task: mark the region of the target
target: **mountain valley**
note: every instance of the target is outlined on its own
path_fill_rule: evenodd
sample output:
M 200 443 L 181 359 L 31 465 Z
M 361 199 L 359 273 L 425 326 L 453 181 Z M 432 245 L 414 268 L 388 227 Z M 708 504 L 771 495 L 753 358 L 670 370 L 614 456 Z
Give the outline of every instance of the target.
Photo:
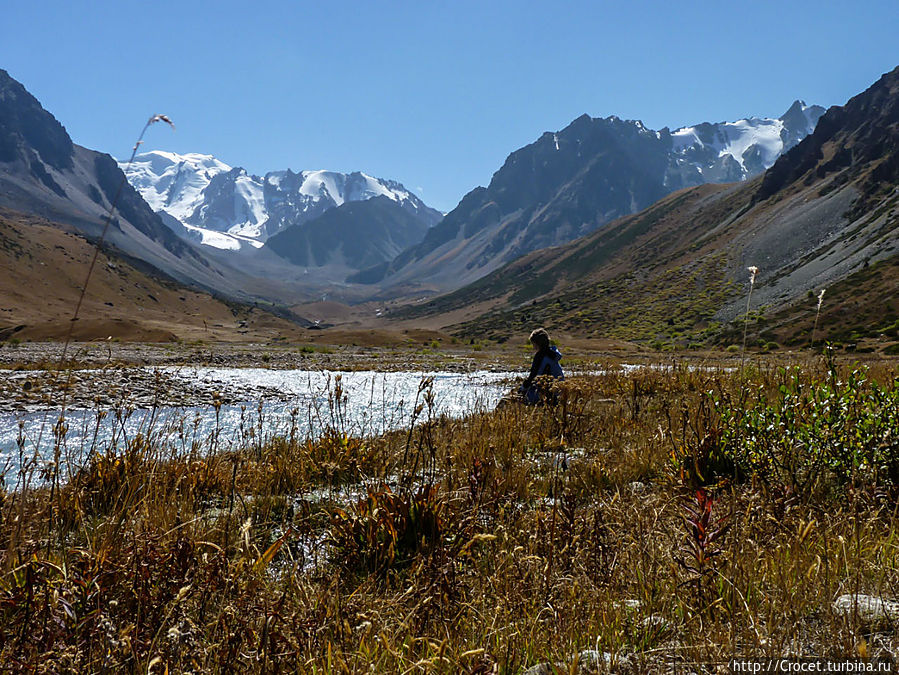
M 273 171 L 259 178 L 208 155 L 145 151 L 129 166 L 73 143 L 63 127 L 16 80 L 0 72 L 0 203 L 6 210 L 7 239 L 28 252 L 25 223 L 35 222 L 35 251 L 61 246 L 47 228 L 57 227 L 63 236 L 96 241 L 118 190 L 115 216 L 105 239 L 105 255 L 149 276 L 139 284 L 182 284 L 244 306 L 267 307 L 286 319 L 266 319 L 280 333 L 311 324 L 285 307 L 313 312 L 322 326 L 334 323 L 348 330 L 410 326 L 449 330 L 465 338 L 502 341 L 539 323 L 569 336 L 638 341 L 663 348 L 734 344 L 745 316 L 746 267 L 759 266 L 751 314 L 754 345 L 801 344 L 813 336 L 817 293 L 829 288 L 820 317 L 824 334 L 866 350 L 895 337 L 897 168 L 897 71 L 893 71 L 843 106 L 828 110 L 796 101 L 783 116 L 651 131 L 638 121 L 583 116 L 509 155 L 488 186 L 474 189 L 445 217 L 398 183 L 360 173 Z M 17 321 L 12 315 L 0 330 L 60 320 L 71 294 L 62 290 L 58 308 Z M 136 323 L 147 336 L 173 320 L 151 311 Z M 126 315 L 147 311 L 139 294 L 124 303 Z M 23 295 L 6 310 L 19 313 L 30 302 Z M 110 289 L 98 316 L 117 306 Z M 42 253 L 43 267 L 59 267 Z M 74 288 L 68 271 L 63 288 Z M 878 307 L 883 320 L 871 320 Z
M 453 293 L 398 311 L 405 318 L 469 312 L 456 329 L 462 336 L 488 335 L 500 341 L 540 324 L 569 333 L 635 339 L 663 347 L 697 347 L 712 342 L 736 344 L 742 335 L 751 267 L 760 268 L 751 299 L 751 344 L 774 349 L 778 343 L 808 345 L 812 340 L 819 292 L 826 288 L 817 339 L 843 339 L 854 349 L 888 349 L 899 337 L 899 289 L 896 272 L 899 238 L 899 77 L 898 68 L 841 107 L 832 107 L 820 120 L 814 132 L 781 157 L 766 173 L 743 184 L 705 185 L 676 192 L 639 213 L 619 219 L 589 236 L 562 246 L 538 250 Z

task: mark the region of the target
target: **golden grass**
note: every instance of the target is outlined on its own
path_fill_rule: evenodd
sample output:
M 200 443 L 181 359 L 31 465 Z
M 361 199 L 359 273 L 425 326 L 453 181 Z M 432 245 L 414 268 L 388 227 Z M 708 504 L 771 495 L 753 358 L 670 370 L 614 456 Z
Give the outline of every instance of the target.
M 43 672 L 517 672 L 538 662 L 573 663 L 579 651 L 593 648 L 627 660 L 634 672 L 668 672 L 676 667 L 725 662 L 733 656 L 878 654 L 898 639 L 895 626 L 872 628 L 857 618 L 836 616 L 830 607 L 837 594 L 856 592 L 899 598 L 899 548 L 895 486 L 826 481 L 807 494 L 792 492 L 775 476 L 742 476 L 738 484 L 703 468 L 709 530 L 722 526 L 719 542 L 704 541 L 689 521 L 701 511 L 694 468 L 721 437 L 708 393 L 739 406 L 777 397 L 785 372 L 763 361 L 738 372 L 715 368 L 616 369 L 566 382 L 559 407 L 510 407 L 461 419 L 437 418 L 424 400 L 414 427 L 374 438 L 352 438 L 338 422 L 320 439 L 270 435 L 263 426 L 247 436 L 244 449 L 222 453 L 200 445 L 183 457 L 158 451 L 151 434 L 102 452 L 52 497 L 39 485 L 2 493 L 0 549 L 0 661 L 13 669 Z M 808 361 L 798 372 L 804 387 L 846 378 L 848 372 Z M 895 389 L 896 371 L 885 364 L 871 369 L 869 379 Z M 895 431 L 881 440 L 895 449 Z

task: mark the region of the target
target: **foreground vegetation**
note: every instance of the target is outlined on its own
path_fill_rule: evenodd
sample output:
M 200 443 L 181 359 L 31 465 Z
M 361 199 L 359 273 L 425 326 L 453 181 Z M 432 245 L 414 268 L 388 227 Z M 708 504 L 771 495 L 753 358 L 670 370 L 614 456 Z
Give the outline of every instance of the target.
M 508 406 L 456 420 L 434 416 L 428 383 L 423 381 L 413 428 L 376 438 L 355 438 L 342 413 L 340 384 L 332 396 L 330 430 L 319 439 L 270 435 L 263 420 L 247 426 L 242 450 L 221 452 L 214 436 L 177 458 L 157 446 L 151 430 L 119 447 L 99 449 L 69 483 L 26 463 L 22 475 L 6 474 L 0 512 L 0 662 L 11 669 L 44 672 L 518 672 L 542 662 L 573 673 L 590 653 L 594 668 L 639 672 L 706 672 L 738 656 L 872 656 L 895 653 L 899 632 L 891 618 L 835 610 L 834 599 L 847 593 L 899 599 L 899 372 L 889 363 L 858 369 L 824 358 L 799 365 L 764 361 L 738 369 L 667 366 L 628 371 L 614 367 L 564 383 L 555 407 Z

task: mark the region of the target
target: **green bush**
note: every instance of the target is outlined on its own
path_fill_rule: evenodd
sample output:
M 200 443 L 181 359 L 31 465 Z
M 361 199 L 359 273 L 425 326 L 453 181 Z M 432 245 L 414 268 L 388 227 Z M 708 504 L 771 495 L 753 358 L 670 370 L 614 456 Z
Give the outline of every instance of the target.
M 797 369 L 781 386 L 771 402 L 760 389 L 752 400 L 738 404 L 719 398 L 715 400 L 714 408 L 720 420 L 720 444 L 717 452 L 732 463 L 744 475 L 754 475 L 766 482 L 781 482 L 797 492 L 806 493 L 817 486 L 845 486 L 863 484 L 893 488 L 899 486 L 899 377 L 886 385 L 869 381 L 867 369 L 856 369 L 841 382 L 832 369 L 828 381 L 801 382 Z

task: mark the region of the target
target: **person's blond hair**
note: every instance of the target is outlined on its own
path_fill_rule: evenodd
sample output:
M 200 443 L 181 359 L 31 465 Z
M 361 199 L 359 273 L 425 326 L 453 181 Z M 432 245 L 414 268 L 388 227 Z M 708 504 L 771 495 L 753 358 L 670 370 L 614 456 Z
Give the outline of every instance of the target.
M 542 328 L 538 328 L 531 332 L 529 337 L 529 341 L 536 346 L 543 349 L 550 347 L 550 338 L 546 330 Z

